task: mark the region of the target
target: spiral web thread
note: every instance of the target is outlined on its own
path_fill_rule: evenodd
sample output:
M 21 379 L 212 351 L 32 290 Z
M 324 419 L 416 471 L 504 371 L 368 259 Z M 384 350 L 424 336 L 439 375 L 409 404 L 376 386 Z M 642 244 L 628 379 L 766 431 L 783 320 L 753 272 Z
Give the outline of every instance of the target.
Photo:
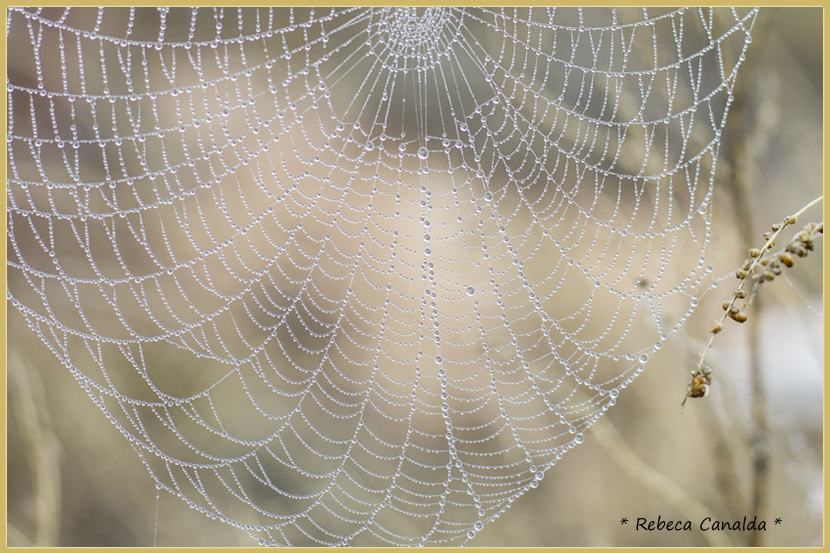
M 736 73 L 750 40 L 756 9 L 577 9 L 375 8 L 367 9 L 11 8 L 8 13 L 8 299 L 140 454 L 158 487 L 178 496 L 206 515 L 244 529 L 263 544 L 464 544 L 540 479 L 610 406 L 661 344 L 689 315 L 712 278 L 708 258 L 713 174 Z

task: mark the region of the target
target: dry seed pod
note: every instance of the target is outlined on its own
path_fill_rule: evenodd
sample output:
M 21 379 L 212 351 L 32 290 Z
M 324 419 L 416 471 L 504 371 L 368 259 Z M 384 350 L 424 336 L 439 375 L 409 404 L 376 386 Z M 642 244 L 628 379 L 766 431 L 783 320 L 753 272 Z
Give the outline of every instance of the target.
M 744 260 L 743 265 L 742 263 L 741 269 L 745 271 L 749 269 L 751 261 L 747 259 L 748 260 Z
M 760 256 L 762 252 L 758 249 L 756 248 L 752 248 L 748 250 L 750 257 L 756 258 Z
M 734 313 L 730 312 L 729 316 L 734 320 L 737 322 L 742 323 L 746 321 L 747 317 L 745 313 L 738 311 L 740 312 Z
M 722 306 L 724 310 L 728 310 L 730 307 L 730 302 L 725 300 L 722 305 Z
M 747 298 L 746 297 L 746 293 L 743 289 L 739 288 L 737 288 L 733 290 L 733 294 L 736 298 L 741 299 Z
M 795 216 L 791 216 L 787 218 L 787 224 L 791 225 L 796 223 L 797 218 Z
M 709 392 L 709 386 L 712 382 L 711 370 L 709 367 L 705 367 L 699 371 L 692 371 L 693 378 L 689 385 L 687 396 L 693 398 L 705 397 Z
M 689 393 L 689 397 L 696 398 L 704 397 L 708 395 L 709 389 L 709 385 L 712 379 L 702 375 L 698 375 L 694 377 Z
M 794 264 L 795 258 L 789 253 L 785 251 L 779 254 L 779 258 L 783 264 L 791 268 Z
M 775 278 L 775 274 L 773 272 L 769 271 L 764 271 L 763 275 L 765 279 L 770 281 L 774 279 Z
M 823 234 L 823 222 L 819 223 L 818 223 L 816 227 L 816 231 Z
M 715 321 L 715 322 L 711 330 L 711 334 L 716 334 L 722 331 L 723 329 L 723 323 L 720 321 Z
M 746 271 L 746 270 L 741 269 L 741 270 L 736 271 L 736 276 L 738 279 L 742 279 L 746 278 L 748 274 Z

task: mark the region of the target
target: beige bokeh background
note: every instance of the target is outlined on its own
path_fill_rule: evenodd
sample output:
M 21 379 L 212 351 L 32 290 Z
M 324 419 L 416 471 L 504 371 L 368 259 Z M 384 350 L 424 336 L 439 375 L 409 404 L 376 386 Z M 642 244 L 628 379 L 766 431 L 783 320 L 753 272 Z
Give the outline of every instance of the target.
M 36 541 L 38 510 L 47 496 L 59 505 L 59 520 L 51 521 L 57 546 L 73 546 L 183 546 L 255 546 L 248 534 L 206 519 L 166 492 L 158 496 L 138 457 L 69 374 L 27 328 L 13 307 L 8 319 L 8 501 L 9 545 L 26 545 Z M 719 165 L 713 221 L 715 232 L 712 248 L 716 276 L 735 270 L 743 259 L 738 230 L 739 220 L 727 184 L 730 178 L 743 179 L 751 186 L 748 201 L 758 245 L 765 230 L 822 193 L 822 90 L 821 9 L 765 9 L 737 85 L 744 103 L 734 107 L 744 121 L 737 140 L 725 135 Z M 754 513 L 734 506 L 749 503 L 751 453 L 745 433 L 752 427 L 747 356 L 751 337 L 745 325 L 729 324 L 709 355 L 717 381 L 707 399 L 690 402 L 681 417 L 679 410 L 689 373 L 732 284 L 728 280 L 705 297 L 686 326 L 649 360 L 647 367 L 606 415 L 627 447 L 641 461 L 690 494 L 717 519 L 732 521 Z M 765 546 L 821 545 L 822 517 L 822 255 L 818 250 L 788 273 L 791 285 L 778 279 L 764 289 L 762 310 L 749 313 L 761 321 L 758 339 L 769 400 L 771 480 Z M 689 546 L 710 544 L 700 531 L 672 533 L 635 531 L 636 518 L 686 520 L 689 511 L 680 511 L 664 496 L 646 491 L 619 464 L 621 448 L 608 436 L 589 431 L 583 444 L 565 456 L 535 489 L 522 496 L 500 519 L 486 526 L 469 545 L 490 546 Z M 45 483 L 50 470 L 60 470 L 59 489 L 33 489 L 35 471 Z M 731 163 L 738 146 L 746 147 L 745 169 Z M 727 533 L 733 545 L 747 545 L 747 532 Z M 821 221 L 821 205 L 805 214 L 801 221 Z M 781 517 L 785 523 L 774 527 L 772 517 Z M 725 460 L 724 443 L 732 463 Z

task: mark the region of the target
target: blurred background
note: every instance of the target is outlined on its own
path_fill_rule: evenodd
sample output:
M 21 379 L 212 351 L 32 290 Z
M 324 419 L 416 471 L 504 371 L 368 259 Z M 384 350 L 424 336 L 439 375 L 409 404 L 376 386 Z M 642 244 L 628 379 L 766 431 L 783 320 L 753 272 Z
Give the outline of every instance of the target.
M 744 326 L 729 322 L 706 358 L 716 377 L 708 398 L 689 401 L 682 416 L 680 407 L 692 369 L 735 279 L 728 278 L 706 295 L 680 332 L 653 354 L 645 370 L 577 448 L 567 454 L 536 488 L 523 495 L 501 518 L 487 525 L 469 545 L 478 546 L 697 546 L 713 545 L 820 546 L 823 542 L 822 404 L 823 294 L 823 240 L 817 240 L 817 250 L 763 289 Z M 7 336 L 8 390 L 7 492 L 8 545 L 112 546 L 256 546 L 248 534 L 207 519 L 179 499 L 156 490 L 140 459 L 66 370 L 28 328 L 16 309 L 9 307 Z M 712 259 L 716 276 L 737 270 L 745 257 L 747 229 L 753 248 L 763 244 L 762 233 L 822 193 L 823 35 L 821 8 L 768 8 L 760 11 L 745 64 L 740 70 L 718 165 L 713 216 Z M 760 491 L 768 530 L 759 536 L 749 532 L 635 532 L 636 518 L 700 521 L 701 507 L 714 519 L 732 521 L 754 516 L 753 499 L 759 492 L 751 474 L 759 459 L 768 459 L 769 480 Z M 766 430 L 753 413 L 752 358 L 763 376 L 767 417 Z M 805 222 L 823 220 L 821 203 L 805 213 L 791 233 L 785 230 L 781 245 Z

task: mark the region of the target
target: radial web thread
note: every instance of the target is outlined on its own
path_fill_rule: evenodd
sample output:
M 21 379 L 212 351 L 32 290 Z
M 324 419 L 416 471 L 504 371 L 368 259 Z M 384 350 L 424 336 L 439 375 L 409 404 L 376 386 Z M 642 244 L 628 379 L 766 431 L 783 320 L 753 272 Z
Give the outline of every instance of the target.
M 643 369 L 650 354 L 681 326 L 712 279 L 709 258 L 711 201 L 718 150 L 737 72 L 749 42 L 756 9 L 582 9 L 372 8 L 368 9 L 12 8 L 8 10 L 8 300 L 130 442 L 159 487 L 209 516 L 243 529 L 265 545 L 462 545 L 541 480 Z

